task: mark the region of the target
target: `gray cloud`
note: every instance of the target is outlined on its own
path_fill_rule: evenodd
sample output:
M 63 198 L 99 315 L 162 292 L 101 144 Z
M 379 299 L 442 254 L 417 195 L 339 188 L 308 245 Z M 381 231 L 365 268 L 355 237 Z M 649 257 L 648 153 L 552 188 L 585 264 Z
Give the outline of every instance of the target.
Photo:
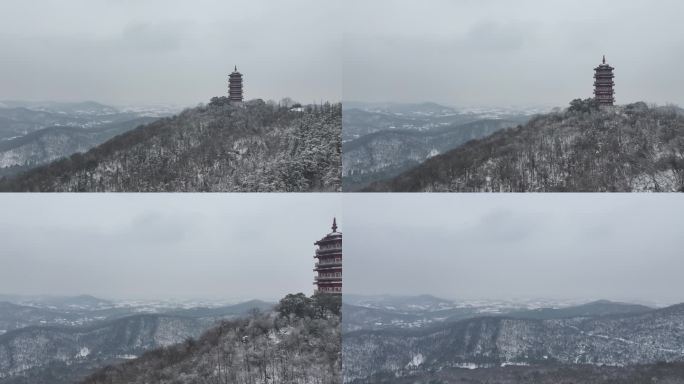
M 684 301 L 684 284 L 678 276 L 684 265 L 681 253 L 684 242 L 680 233 L 683 222 L 684 202 L 676 196 L 551 194 L 534 195 L 432 194 L 382 194 L 378 195 L 344 195 L 345 220 L 349 224 L 345 234 L 345 290 L 350 293 L 373 294 L 389 293 L 414 295 L 428 293 L 451 298 L 493 298 L 534 297 L 588 299 L 639 300 L 664 303 Z
M 276 299 L 289 292 L 312 292 L 314 242 L 327 233 L 333 216 L 342 212 L 339 198 L 331 194 L 213 195 L 106 195 L 7 195 L 0 199 L 0 210 L 3 214 L 0 224 L 0 293 L 45 294 L 92 294 L 105 297 L 149 298 L 192 297 L 235 299 L 263 298 Z
M 183 21 L 169 21 L 156 24 L 136 22 L 128 23 L 124 28 L 122 33 L 121 40 L 124 46 L 145 52 L 166 51 L 174 51 L 180 49 L 182 40 L 192 26 L 191 23 Z
M 588 0 L 555 2 L 537 0 L 507 1 L 417 1 L 413 0 L 365 2 L 354 0 L 346 3 L 344 42 L 344 99 L 351 100 L 419 102 L 434 101 L 452 105 L 534 105 L 565 106 L 572 98 L 592 96 L 593 69 L 600 61 L 603 53 L 616 69 L 616 97 L 619 104 L 639 101 L 683 104 L 684 76 L 679 76 L 678 66 L 683 54 L 681 36 L 684 31 L 679 15 L 684 11 L 684 3 L 671 0 L 654 3 L 643 0 L 593 2 Z
M 228 74 L 236 64 L 245 76 L 246 98 L 278 99 L 288 97 L 305 102 L 341 99 L 341 22 L 336 1 L 296 0 L 292 2 L 199 0 L 194 2 L 154 0 L 144 1 L 75 0 L 67 3 L 50 0 L 32 1 L 7 0 L 1 3 L 0 43 L 3 48 L 0 76 L 0 99 L 18 99 L 72 101 L 93 100 L 115 104 L 156 103 L 160 102 L 193 105 L 225 93 Z
M 484 20 L 478 22 L 470 27 L 461 43 L 454 48 L 461 49 L 466 49 L 476 51 L 484 50 L 497 52 L 514 51 L 521 49 L 527 40 L 534 38 L 534 30 L 531 25 L 527 25 L 512 23 L 504 23 L 488 20 Z

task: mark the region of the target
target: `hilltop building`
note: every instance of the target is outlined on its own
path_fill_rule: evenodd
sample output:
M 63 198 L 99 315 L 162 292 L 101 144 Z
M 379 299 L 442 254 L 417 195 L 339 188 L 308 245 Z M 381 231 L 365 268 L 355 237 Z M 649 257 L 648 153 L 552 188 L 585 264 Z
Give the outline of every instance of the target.
M 615 103 L 614 94 L 614 83 L 613 79 L 614 77 L 613 70 L 615 69 L 606 63 L 605 55 L 604 54 L 602 63 L 593 70 L 595 70 L 594 79 L 595 79 L 594 86 L 594 90 L 595 100 L 602 106 L 611 106 Z
M 314 279 L 314 283 L 317 287 L 316 292 L 336 294 L 342 294 L 342 233 L 337 231 L 336 219 L 334 217 L 332 227 L 332 232 L 328 234 L 320 240 L 314 243 L 317 247 L 314 257 L 317 261 L 314 270 L 317 274 Z
M 243 103 L 243 77 L 241 73 L 237 71 L 236 65 L 234 70 L 229 76 L 229 87 L 228 91 L 229 95 L 229 101 L 232 103 Z

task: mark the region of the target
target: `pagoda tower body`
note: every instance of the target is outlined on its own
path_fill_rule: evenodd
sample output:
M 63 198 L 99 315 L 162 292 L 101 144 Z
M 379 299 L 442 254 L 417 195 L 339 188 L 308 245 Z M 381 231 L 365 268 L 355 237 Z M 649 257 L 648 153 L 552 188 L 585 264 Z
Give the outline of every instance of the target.
M 606 63 L 605 56 L 603 56 L 602 64 L 595 68 L 594 80 L 594 96 L 599 105 L 611 106 L 615 103 L 614 94 L 614 83 L 613 79 L 614 77 L 613 70 L 615 69 Z
M 234 71 L 229 75 L 229 91 L 228 89 L 229 97 L 229 101 L 232 103 L 241 103 L 243 100 L 243 81 L 242 74 L 238 71 L 235 65 Z
M 338 294 L 342 295 L 342 233 L 337 231 L 336 219 L 333 219 L 332 232 L 328 234 L 320 240 L 314 243 L 317 247 L 314 258 L 317 260 L 314 270 L 317 274 L 314 279 L 314 283 L 316 286 L 316 292 L 321 293 Z

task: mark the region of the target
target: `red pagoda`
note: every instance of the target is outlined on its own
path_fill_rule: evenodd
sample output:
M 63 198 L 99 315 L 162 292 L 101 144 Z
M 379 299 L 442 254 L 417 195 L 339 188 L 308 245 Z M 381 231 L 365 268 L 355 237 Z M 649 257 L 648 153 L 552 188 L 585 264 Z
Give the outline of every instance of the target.
M 604 54 L 602 64 L 595 68 L 595 72 L 594 76 L 595 80 L 594 85 L 594 91 L 595 99 L 599 105 L 606 106 L 611 106 L 615 103 L 614 94 L 614 83 L 613 79 L 614 77 L 613 70 L 615 69 L 606 63 L 605 55 Z
M 317 287 L 316 292 L 323 293 L 338 294 L 342 294 L 342 233 L 337 231 L 336 219 L 334 217 L 332 227 L 332 232 L 328 234 L 320 240 L 314 243 L 317 247 L 314 258 L 317 259 L 314 270 L 317 274 L 314 279 L 314 283 Z
M 229 101 L 232 103 L 241 103 L 243 100 L 243 83 L 242 74 L 238 71 L 235 65 L 234 71 L 229 75 Z

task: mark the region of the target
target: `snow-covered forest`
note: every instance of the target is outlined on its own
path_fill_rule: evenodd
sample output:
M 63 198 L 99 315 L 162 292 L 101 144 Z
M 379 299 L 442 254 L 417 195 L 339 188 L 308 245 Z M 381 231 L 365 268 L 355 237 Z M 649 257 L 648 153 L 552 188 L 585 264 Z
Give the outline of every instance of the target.
M 684 191 L 684 111 L 674 106 L 657 107 L 639 103 L 600 109 L 588 100 L 573 100 L 570 107 L 564 111 L 537 116 L 525 125 L 497 132 L 486 138 L 472 141 L 460 147 L 429 159 L 419 166 L 390 180 L 373 184 L 367 190 L 376 191 L 587 191 Z
M 186 110 L 176 116 L 162 119 L 118 136 L 83 154 L 76 154 L 17 176 L 0 180 L 0 189 L 7 191 L 283 191 L 339 191 L 341 183 L 341 104 L 310 105 L 295 109 L 254 99 L 239 106 L 229 104 L 225 97 L 215 98 L 207 105 Z
M 563 366 L 572 371 L 581 365 L 626 367 L 663 362 L 681 363 L 684 359 L 681 330 L 684 325 L 684 304 L 649 310 L 633 305 L 598 302 L 588 306 L 541 312 L 534 310 L 498 315 L 481 316 L 419 329 L 362 330 L 345 333 L 343 347 L 343 366 L 345 382 L 365 383 L 383 381 L 369 379 L 375 375 L 382 377 L 409 377 L 451 369 L 466 369 L 485 368 L 489 377 L 504 381 L 505 373 L 497 372 L 494 368 L 512 366 L 533 366 L 544 367 Z
M 103 369 L 85 380 L 84 384 L 152 383 L 235 384 L 277 383 L 330 384 L 341 383 L 340 297 L 331 295 L 315 295 L 309 298 L 300 293 L 288 295 L 281 300 L 275 313 L 263 313 L 255 312 L 249 317 L 224 322 L 205 333 L 198 340 L 190 339 L 183 343 L 149 352 L 136 360 Z

